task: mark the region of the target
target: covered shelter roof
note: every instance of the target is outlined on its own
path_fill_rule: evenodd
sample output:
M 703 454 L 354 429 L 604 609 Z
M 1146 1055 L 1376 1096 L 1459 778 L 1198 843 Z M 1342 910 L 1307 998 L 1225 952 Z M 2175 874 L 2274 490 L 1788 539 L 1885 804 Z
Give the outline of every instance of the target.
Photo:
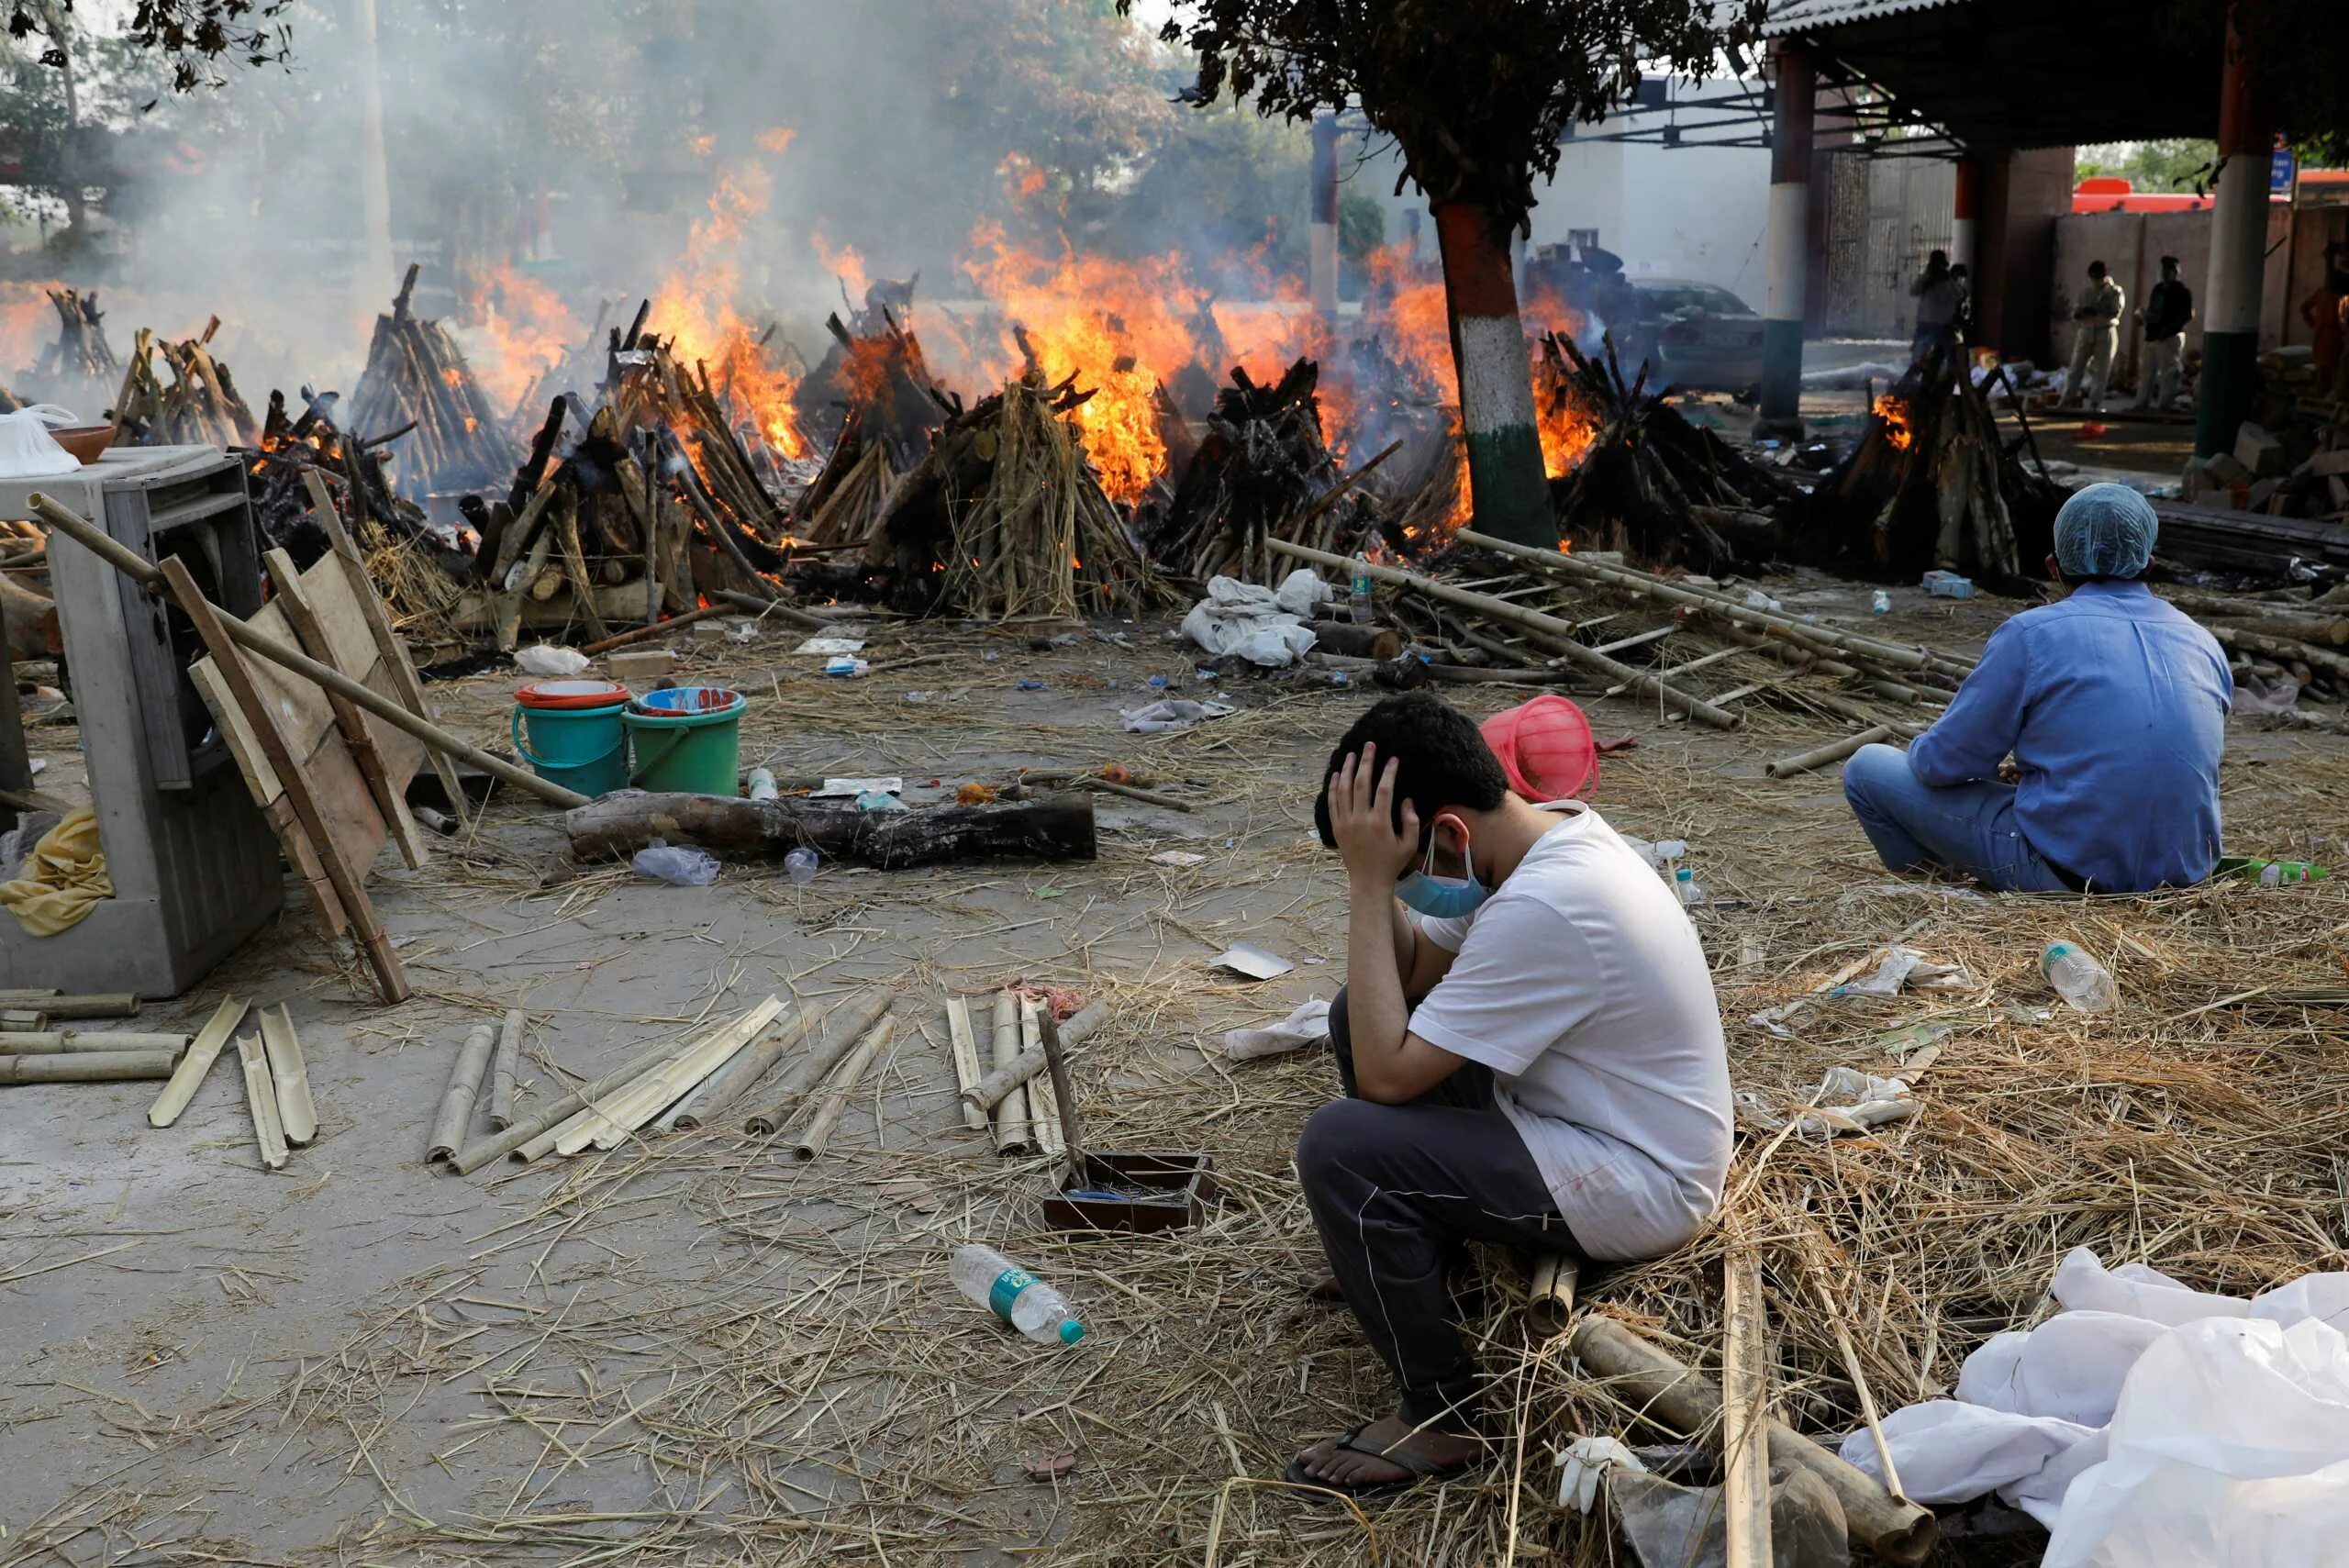
M 2224 39 L 2222 5 L 2206 6 L 2207 17 L 2154 0 L 1773 0 L 1764 25 L 1765 38 L 1802 42 L 1811 50 L 1823 85 L 1865 90 L 1839 109 L 1820 102 L 1821 118 L 1843 117 L 1864 139 L 1911 126 L 1936 129 L 1968 150 L 2020 150 L 2214 133 Z

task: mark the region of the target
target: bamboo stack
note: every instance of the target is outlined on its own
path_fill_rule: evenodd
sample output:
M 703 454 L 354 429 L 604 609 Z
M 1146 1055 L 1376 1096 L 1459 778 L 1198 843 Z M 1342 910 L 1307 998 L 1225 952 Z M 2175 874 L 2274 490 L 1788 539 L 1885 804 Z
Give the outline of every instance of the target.
M 158 339 L 151 328 L 139 329 L 116 401 L 117 444 L 250 446 L 256 439 L 256 425 L 226 365 L 210 354 L 209 345 L 220 324 L 215 316 L 197 338 L 177 342 Z M 157 375 L 153 362 L 159 354 L 172 376 L 168 385 Z
M 363 440 L 383 441 L 404 428 L 402 455 L 408 459 L 406 489 L 416 497 L 434 492 L 476 489 L 495 483 L 513 469 L 517 455 L 475 380 L 462 352 L 439 322 L 417 317 L 410 306 L 420 267 L 410 265 L 390 312 L 377 317 L 366 365 L 352 398 L 349 428 Z
M 35 373 L 70 379 L 114 380 L 121 372 L 121 363 L 106 338 L 95 289 L 84 294 L 68 286 L 45 291 L 60 317 L 60 339 L 44 351 Z

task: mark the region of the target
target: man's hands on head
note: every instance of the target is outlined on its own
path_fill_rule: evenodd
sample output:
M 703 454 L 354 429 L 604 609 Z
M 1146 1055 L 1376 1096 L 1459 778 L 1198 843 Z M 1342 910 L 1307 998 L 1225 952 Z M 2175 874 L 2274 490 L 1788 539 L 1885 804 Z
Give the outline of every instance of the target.
M 1407 801 L 1402 804 L 1398 829 L 1394 795 L 1400 762 L 1390 759 L 1380 768 L 1375 743 L 1365 743 L 1361 751 L 1349 755 L 1326 784 L 1331 833 L 1350 879 L 1357 884 L 1383 888 L 1390 894 L 1397 880 L 1419 860 L 1419 825 L 1415 808 Z

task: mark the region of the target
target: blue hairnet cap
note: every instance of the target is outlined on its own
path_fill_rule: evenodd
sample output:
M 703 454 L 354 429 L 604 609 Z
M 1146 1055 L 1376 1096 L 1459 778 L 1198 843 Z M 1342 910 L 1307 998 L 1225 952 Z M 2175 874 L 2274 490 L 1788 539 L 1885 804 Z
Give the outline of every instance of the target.
M 2135 490 L 2121 484 L 2100 483 L 2081 489 L 2064 504 L 2054 522 L 2054 551 L 2063 573 L 2071 577 L 2136 577 L 2149 566 L 2158 530 L 2158 517 L 2147 499 Z

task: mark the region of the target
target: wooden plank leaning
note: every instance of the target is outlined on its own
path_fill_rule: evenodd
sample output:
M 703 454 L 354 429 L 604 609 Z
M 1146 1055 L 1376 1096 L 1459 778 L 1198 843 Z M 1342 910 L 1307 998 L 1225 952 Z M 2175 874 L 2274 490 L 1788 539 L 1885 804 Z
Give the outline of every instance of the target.
M 417 738 L 430 751 L 466 762 L 526 793 L 557 806 L 573 807 L 590 804 L 588 797 L 543 779 L 526 769 L 471 744 L 332 668 L 256 633 L 237 619 L 220 615 L 214 610 L 225 636 L 237 645 L 352 701 L 359 707 Z M 28 504 L 44 522 L 150 589 L 161 591 L 166 587 L 163 573 L 65 506 L 44 495 L 34 494 Z

